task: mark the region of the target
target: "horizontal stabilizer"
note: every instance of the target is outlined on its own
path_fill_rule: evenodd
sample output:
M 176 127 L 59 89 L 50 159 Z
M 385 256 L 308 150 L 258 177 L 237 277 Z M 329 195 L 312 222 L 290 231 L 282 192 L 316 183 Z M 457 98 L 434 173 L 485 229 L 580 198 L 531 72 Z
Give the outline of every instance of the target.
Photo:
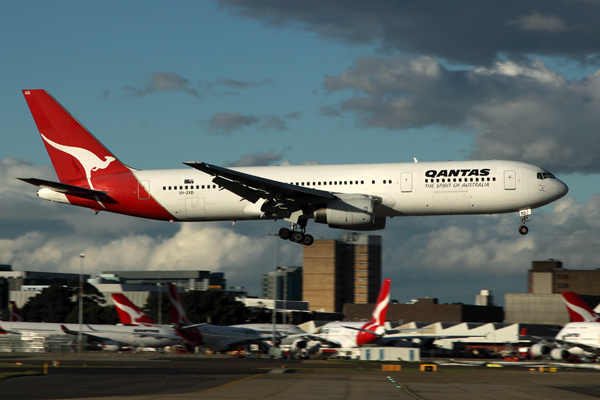
M 108 194 L 106 191 L 95 190 L 77 186 L 34 178 L 16 178 L 27 183 L 44 188 L 50 189 L 57 192 L 71 195 L 80 196 L 99 196 Z

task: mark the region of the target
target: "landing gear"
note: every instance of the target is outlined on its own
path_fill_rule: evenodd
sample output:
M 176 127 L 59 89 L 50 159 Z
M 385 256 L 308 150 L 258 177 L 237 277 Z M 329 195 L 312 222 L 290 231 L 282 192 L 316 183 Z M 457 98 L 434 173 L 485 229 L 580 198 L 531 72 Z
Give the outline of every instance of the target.
M 293 227 L 293 231 L 287 228 L 283 227 L 279 230 L 278 234 L 281 239 L 285 240 L 289 240 L 296 243 L 302 244 L 308 246 L 312 245 L 314 243 L 314 239 L 312 235 L 305 234 L 305 228 L 300 226 L 300 230 L 297 230 L 299 225 L 295 224 Z
M 526 225 L 526 223 L 532 221 L 529 217 L 532 213 L 531 209 L 523 209 L 525 210 L 520 210 L 519 213 L 521 217 L 521 225 L 518 230 L 521 235 L 525 235 L 527 234 L 529 230 Z
M 290 229 L 282 227 L 282 228 L 279 229 L 278 235 L 281 239 L 286 240 L 290 239 L 292 235 L 292 231 Z

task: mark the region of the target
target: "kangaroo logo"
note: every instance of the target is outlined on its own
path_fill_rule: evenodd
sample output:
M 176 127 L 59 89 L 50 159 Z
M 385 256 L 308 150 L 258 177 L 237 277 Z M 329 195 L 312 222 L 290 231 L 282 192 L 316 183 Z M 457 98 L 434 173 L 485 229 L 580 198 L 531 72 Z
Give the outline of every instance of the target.
M 47 138 L 42 133 L 41 135 L 44 141 L 45 141 L 53 147 L 68 154 L 77 159 L 84 169 L 87 180 L 91 189 L 94 189 L 91 179 L 91 172 L 107 168 L 112 162 L 116 160 L 113 156 L 104 156 L 105 160 L 102 160 L 89 150 L 81 148 L 62 145 L 54 142 Z
M 122 310 L 123 311 L 129 315 L 130 321 L 129 323 L 136 322 L 140 322 L 142 318 L 146 315 L 124 304 L 118 303 L 120 302 L 115 302 L 115 306 Z

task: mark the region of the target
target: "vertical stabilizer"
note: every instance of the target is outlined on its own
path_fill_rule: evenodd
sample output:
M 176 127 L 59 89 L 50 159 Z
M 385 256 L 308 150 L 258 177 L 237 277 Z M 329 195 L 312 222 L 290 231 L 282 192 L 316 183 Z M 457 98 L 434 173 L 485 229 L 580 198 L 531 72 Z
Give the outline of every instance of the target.
M 122 293 L 113 293 L 112 297 L 121 323 L 129 325 L 156 325 L 154 321 L 144 313 Z
M 23 93 L 60 181 L 65 182 L 84 180 L 88 183 L 90 189 L 94 189 L 92 181 L 94 176 L 129 171 L 127 167 L 123 164 L 45 90 L 24 90 Z
M 586 303 L 574 292 L 561 292 L 562 297 L 569 314 L 571 322 L 600 322 L 600 316 Z
M 14 301 L 10 301 L 9 305 L 10 317 L 10 321 L 15 322 L 24 322 L 24 318 L 23 318 L 19 309 Z

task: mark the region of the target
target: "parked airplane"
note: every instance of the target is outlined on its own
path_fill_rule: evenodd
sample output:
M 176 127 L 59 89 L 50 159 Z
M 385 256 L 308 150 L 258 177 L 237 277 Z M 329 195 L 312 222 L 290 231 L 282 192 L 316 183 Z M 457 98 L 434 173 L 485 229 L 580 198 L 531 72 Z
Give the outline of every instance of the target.
M 600 322 L 600 315 L 586 303 L 574 292 L 561 292 L 562 297 L 570 316 L 571 322 Z M 598 304 L 597 308 L 600 307 Z
M 564 196 L 568 190 L 566 185 L 545 169 L 521 162 L 492 160 L 488 161 L 430 162 L 374 164 L 288 166 L 225 168 L 201 162 L 185 162 L 191 169 L 169 170 L 138 170 L 125 166 L 53 98 L 44 90 L 23 90 L 24 95 L 58 176 L 59 182 L 30 178 L 18 178 L 41 188 L 36 194 L 43 199 L 103 211 L 165 221 L 202 221 L 273 220 L 283 219 L 291 223 L 292 230 L 282 226 L 278 233 L 281 238 L 308 245 L 313 244 L 314 238 L 305 231 L 309 218 L 332 228 L 367 231 L 384 229 L 387 217 L 468 214 L 490 214 L 518 212 L 521 218 L 520 233 L 526 235 L 532 209 L 546 205 Z
M 122 346 L 139 347 L 152 347 L 161 348 L 180 343 L 181 339 L 170 328 L 159 327 L 120 326 L 110 325 L 84 324 L 82 334 L 88 338 L 88 341 L 101 345 L 104 350 L 113 351 L 118 351 Z M 79 332 L 79 324 L 42 323 L 38 322 L 11 322 L 10 325 L 6 324 L 1 324 L 9 328 L 4 329 L 0 325 L 0 334 L 7 333 L 16 333 L 35 332 L 48 335 L 61 335 L 65 334 L 77 336 Z
M 214 351 L 225 351 L 233 349 L 237 346 L 251 343 L 263 345 L 264 338 L 257 332 L 252 329 L 236 327 L 211 325 L 202 323 L 196 324 L 191 323 L 188 318 L 181 302 L 176 286 L 172 284 L 169 287 L 169 296 L 171 305 L 170 312 L 170 319 L 173 327 L 177 333 L 188 343 L 193 346 L 208 348 Z
M 371 320 L 367 322 L 356 322 L 340 321 L 330 322 L 322 326 L 320 332 L 317 336 L 335 347 L 351 348 L 352 347 L 360 347 L 366 344 L 373 344 L 378 342 L 387 331 L 384 326 L 386 319 L 389 304 L 391 279 L 385 279 L 381 287 L 375 307 L 373 311 Z
M 557 334 L 554 338 L 530 336 L 532 339 L 540 341 L 531 346 L 529 352 L 534 357 L 541 357 L 548 356 L 554 360 L 564 360 L 574 355 L 586 357 L 600 357 L 600 324 L 597 314 L 579 296 L 572 292 L 562 292 L 564 301 L 571 318 L 574 322 L 567 323 Z

